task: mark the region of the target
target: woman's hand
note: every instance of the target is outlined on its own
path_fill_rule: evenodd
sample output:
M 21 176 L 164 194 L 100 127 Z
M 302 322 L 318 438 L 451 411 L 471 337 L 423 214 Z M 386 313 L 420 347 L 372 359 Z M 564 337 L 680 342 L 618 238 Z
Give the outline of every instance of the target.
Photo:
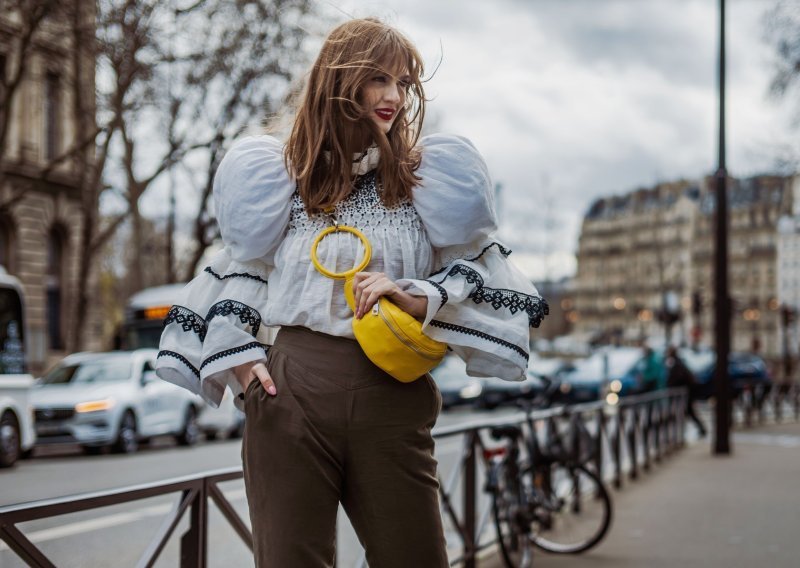
M 402 290 L 382 272 L 359 272 L 354 275 L 353 282 L 353 290 L 356 309 L 355 316 L 358 320 L 371 310 L 381 296 L 385 296 L 402 309 L 417 319 L 423 319 L 427 312 L 427 296 L 414 296 Z
M 277 393 L 274 383 L 264 363 L 251 361 L 246 363 L 233 367 L 233 371 L 242 388 L 242 392 L 246 391 L 251 381 L 257 379 L 260 381 L 262 386 L 270 395 L 275 396 Z

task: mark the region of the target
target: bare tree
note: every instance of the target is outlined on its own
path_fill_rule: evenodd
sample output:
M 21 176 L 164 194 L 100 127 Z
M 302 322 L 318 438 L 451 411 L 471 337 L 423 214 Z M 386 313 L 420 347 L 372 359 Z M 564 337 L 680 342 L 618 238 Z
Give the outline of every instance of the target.
M 181 59 L 192 64 L 184 68 L 182 97 L 191 101 L 182 109 L 187 111 L 178 123 L 185 137 L 200 145 L 204 139 L 210 142 L 200 151 L 202 167 L 196 169 L 194 179 L 198 195 L 193 224 L 193 249 L 181 270 L 182 279 L 191 279 L 203 254 L 218 234 L 216 223 L 209 210 L 209 200 L 212 190 L 213 177 L 225 147 L 252 124 L 276 113 L 285 102 L 285 96 L 293 81 L 305 67 L 308 59 L 302 47 L 310 28 L 324 21 L 312 13 L 313 4 L 307 0 L 254 1 L 238 7 L 224 0 L 206 3 L 208 18 L 198 23 L 200 36 L 212 39 L 207 43 L 208 55 L 202 62 L 189 54 Z
M 139 205 L 148 188 L 165 181 L 165 175 L 195 189 L 197 200 L 182 207 L 192 207 L 194 247 L 181 269 L 184 279 L 191 276 L 204 252 L 217 235 L 217 227 L 208 209 L 214 174 L 224 148 L 232 138 L 277 109 L 288 86 L 305 59 L 302 46 L 313 5 L 309 0 L 207 0 L 199 2 L 160 2 L 107 0 L 108 18 L 104 26 L 105 71 L 113 78 L 130 78 L 131 86 L 124 96 L 110 102 L 113 114 L 120 116 L 119 145 L 114 148 L 115 165 L 110 175 L 119 181 L 118 189 L 127 206 L 131 231 L 131 262 L 127 272 L 132 290 L 141 286 L 143 227 Z M 164 281 L 171 281 L 177 271 L 173 263 L 171 233 L 168 238 L 170 266 L 165 270 Z
M 69 45 L 68 70 L 63 74 L 64 88 L 70 95 L 71 106 L 64 109 L 73 130 L 72 135 L 60 152 L 45 163 L 39 163 L 35 172 L 29 168 L 25 176 L 15 176 L 13 189 L 0 208 L 12 208 L 29 190 L 41 187 L 52 181 L 63 180 L 65 166 L 68 171 L 69 183 L 76 187 L 80 196 L 81 230 L 79 235 L 78 272 L 75 301 L 70 303 L 68 342 L 66 348 L 72 350 L 80 348 L 90 291 L 89 282 L 93 259 L 100 247 L 117 229 L 125 215 L 110 218 L 107 223 L 99 223 L 98 206 L 101 193 L 106 189 L 102 175 L 107 155 L 108 145 L 119 121 L 115 116 L 107 114 L 105 124 L 97 125 L 94 83 L 96 48 L 95 34 L 96 16 L 94 3 L 78 0 L 0 0 L 0 12 L 10 16 L 5 25 L 18 27 L 9 34 L 10 44 L 5 53 L 9 60 L 5 61 L 0 88 L 0 156 L 4 160 L 0 172 L 0 187 L 11 187 L 6 176 L 18 166 L 10 161 L 9 132 L 14 106 L 21 95 L 20 89 L 31 66 L 32 56 L 57 34 Z
M 765 22 L 768 41 L 774 46 L 776 54 L 776 68 L 771 85 L 771 91 L 778 96 L 785 96 L 796 90 L 800 90 L 800 5 L 794 0 L 780 0 L 767 14 Z
M 780 0 L 767 13 L 765 19 L 765 37 L 775 50 L 775 68 L 770 87 L 771 94 L 778 99 L 791 98 L 792 94 L 800 95 L 800 4 L 795 0 Z M 790 175 L 800 170 L 800 144 L 795 139 L 776 145 L 773 150 L 777 170 Z M 800 106 L 796 106 L 795 126 L 800 124 Z M 800 97 L 794 95 L 796 102 Z

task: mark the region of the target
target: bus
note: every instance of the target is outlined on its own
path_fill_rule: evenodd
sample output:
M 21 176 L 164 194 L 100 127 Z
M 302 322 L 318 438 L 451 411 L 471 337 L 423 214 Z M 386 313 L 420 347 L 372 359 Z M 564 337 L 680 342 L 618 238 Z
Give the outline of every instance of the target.
M 25 329 L 23 295 L 22 287 L 18 279 L 8 274 L 4 267 L 0 266 L 0 467 L 11 467 L 21 457 L 29 455 L 35 442 L 34 418 L 30 400 L 30 391 L 34 382 L 33 378 L 28 372 L 25 341 Z
M 177 283 L 147 288 L 136 293 L 129 299 L 119 340 L 121 349 L 130 350 L 142 348 L 158 348 L 164 320 L 179 294 L 181 290 L 185 287 L 185 283 Z

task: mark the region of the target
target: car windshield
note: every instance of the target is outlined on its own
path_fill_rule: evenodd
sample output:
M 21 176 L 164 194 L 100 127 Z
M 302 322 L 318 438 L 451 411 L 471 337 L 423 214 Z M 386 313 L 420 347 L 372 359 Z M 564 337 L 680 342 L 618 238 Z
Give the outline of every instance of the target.
M 575 369 L 566 375 L 570 380 L 579 381 L 598 381 L 604 378 L 604 364 L 605 353 L 597 353 L 586 359 L 574 361 Z M 611 351 L 607 353 L 608 361 L 608 379 L 617 379 L 621 378 L 633 368 L 642 357 L 642 353 L 639 349 L 629 350 Z
M 70 364 L 62 364 L 55 367 L 40 380 L 41 384 L 81 384 L 103 382 L 117 382 L 127 380 L 131 375 L 131 362 L 129 358 L 115 358 L 98 359 Z
M 694 373 L 705 371 L 714 365 L 716 358 L 714 351 L 701 350 L 697 351 L 689 349 L 681 349 L 679 352 L 679 356 L 690 370 Z
M 439 384 L 461 382 L 468 380 L 465 364 L 459 360 L 451 357 L 443 359 L 442 363 L 432 370 L 431 374 Z

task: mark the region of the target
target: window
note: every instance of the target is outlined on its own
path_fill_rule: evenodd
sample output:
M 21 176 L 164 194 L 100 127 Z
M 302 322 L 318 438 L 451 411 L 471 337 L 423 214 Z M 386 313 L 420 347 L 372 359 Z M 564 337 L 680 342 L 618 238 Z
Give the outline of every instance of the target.
M 4 267 L 8 273 L 14 273 L 14 259 L 13 255 L 14 241 L 14 237 L 13 226 L 9 218 L 5 215 L 0 215 L 0 266 Z
M 63 274 L 65 245 L 65 232 L 59 227 L 53 227 L 48 235 L 47 256 L 46 290 L 47 306 L 47 325 L 50 349 L 59 350 L 64 348 L 62 331 L 63 325 L 63 286 L 64 278 Z
M 59 123 L 60 115 L 60 77 L 55 73 L 49 72 L 46 75 L 45 88 L 45 94 L 46 144 L 46 159 L 51 160 L 57 157 L 60 147 L 59 141 L 60 133 Z

